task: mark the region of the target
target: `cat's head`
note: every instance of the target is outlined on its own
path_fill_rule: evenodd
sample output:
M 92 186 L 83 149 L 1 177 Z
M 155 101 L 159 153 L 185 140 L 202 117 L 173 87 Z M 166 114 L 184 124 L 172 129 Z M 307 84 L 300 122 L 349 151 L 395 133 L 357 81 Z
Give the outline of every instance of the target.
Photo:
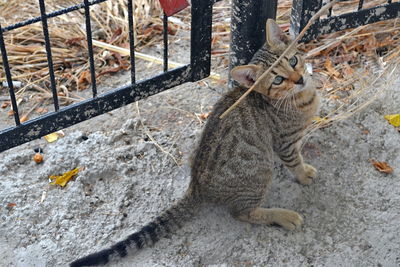
M 305 76 L 305 61 L 303 57 L 296 48 L 292 50 L 281 61 L 269 74 L 266 79 L 263 79 L 259 86 L 254 89 L 272 99 L 280 99 L 296 93 L 302 91 L 305 87 L 307 83 L 307 79 Z M 258 50 L 249 64 L 236 67 L 231 71 L 231 77 L 242 85 L 248 88 L 252 86 L 259 77 L 270 67 L 289 45 L 291 40 L 272 19 L 268 19 L 266 26 L 266 42 L 263 47 Z

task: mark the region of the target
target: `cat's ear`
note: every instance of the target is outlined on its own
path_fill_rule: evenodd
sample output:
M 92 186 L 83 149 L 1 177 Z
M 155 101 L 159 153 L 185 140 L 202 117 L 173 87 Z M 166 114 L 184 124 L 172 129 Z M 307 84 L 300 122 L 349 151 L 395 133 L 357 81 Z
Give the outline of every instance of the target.
M 266 40 L 269 46 L 273 48 L 284 48 L 289 44 L 290 40 L 289 38 L 281 29 L 276 23 L 273 19 L 268 19 L 266 23 Z
M 261 67 L 256 65 L 250 64 L 251 65 L 238 66 L 232 69 L 231 71 L 231 75 L 232 79 L 233 79 L 242 85 L 248 87 L 248 88 L 252 86 L 255 82 L 257 78 L 257 74 Z

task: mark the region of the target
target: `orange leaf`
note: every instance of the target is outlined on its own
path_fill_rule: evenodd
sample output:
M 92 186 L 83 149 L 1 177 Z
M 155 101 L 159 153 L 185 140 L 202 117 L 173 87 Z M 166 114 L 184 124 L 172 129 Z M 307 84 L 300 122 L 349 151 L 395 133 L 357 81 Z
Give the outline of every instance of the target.
M 84 84 L 86 83 L 90 83 L 91 81 L 90 71 L 88 70 L 82 71 L 80 75 L 77 84 L 78 82 L 78 88 L 79 90 L 83 90 L 86 89 Z
M 200 116 L 198 116 L 201 121 L 202 119 L 202 121 L 207 119 L 210 115 L 212 113 L 208 112 L 206 113 L 202 113 L 198 115 Z
M 114 31 L 113 35 L 110 40 L 109 43 L 110 44 L 114 43 L 120 36 L 122 34 L 122 30 L 123 29 L 119 28 L 118 29 Z
M 1 106 L 2 109 L 3 107 L 3 109 L 8 107 L 11 103 L 9 101 L 5 101 Z
M 29 119 L 27 115 L 25 115 L 20 118 L 20 122 L 24 122 L 28 120 Z
M 39 107 L 41 108 L 37 108 L 36 111 L 38 113 L 43 114 L 41 113 L 46 113 L 49 111 L 45 108 Z
M 98 75 L 97 77 L 99 77 L 106 74 L 111 73 L 115 73 L 121 70 L 122 69 L 124 68 L 121 66 L 116 66 L 118 67 L 114 67 L 108 68 L 104 70 L 99 74 Z
M 380 162 L 373 159 L 370 159 L 371 162 L 375 168 L 379 171 L 384 173 L 389 174 L 393 173 L 393 170 L 387 162 Z
M 329 71 L 330 75 L 332 75 L 339 78 L 340 74 L 332 65 L 332 63 L 330 59 L 328 57 L 327 60 L 326 60 L 324 65 L 327 70 Z
M 80 43 L 80 41 L 85 40 L 85 38 L 83 37 L 78 37 L 76 38 L 72 38 L 67 40 L 66 43 L 68 45 L 76 45 Z
M 6 207 L 8 211 L 10 211 L 16 206 L 18 205 L 15 203 L 8 203 Z

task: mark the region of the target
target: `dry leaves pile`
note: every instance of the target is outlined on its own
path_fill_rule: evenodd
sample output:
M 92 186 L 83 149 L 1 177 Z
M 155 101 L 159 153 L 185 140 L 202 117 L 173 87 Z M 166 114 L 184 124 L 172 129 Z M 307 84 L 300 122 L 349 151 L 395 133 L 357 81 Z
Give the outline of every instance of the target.
M 59 97 L 62 105 L 82 100 L 74 91 L 87 89 L 91 83 L 90 79 L 85 28 L 84 11 L 82 9 L 48 20 L 54 66 Z M 34 92 L 34 101 L 41 102 L 51 98 L 48 69 L 42 28 L 39 22 L 4 33 L 9 62 L 14 80 L 20 82 L 21 86 L 16 88 L 17 99 L 24 97 L 27 90 Z M 94 39 L 124 47 L 128 47 L 128 17 L 126 1 L 122 0 L 107 1 L 91 8 L 92 33 Z M 161 39 L 162 26 L 161 13 L 158 0 L 139 0 L 135 2 L 134 16 L 134 22 L 136 30 L 135 39 L 135 47 L 139 49 Z M 3 28 L 23 20 L 39 16 L 38 2 L 34 0 L 22 1 L 0 1 L 0 21 Z M 129 64 L 126 57 L 100 49 L 95 48 L 95 60 L 97 77 L 129 68 Z M 77 4 L 83 1 L 72 0 L 58 1 L 46 1 L 46 9 L 47 13 Z M 2 59 L 0 59 L 0 83 L 6 81 L 3 69 Z M 170 35 L 175 32 L 171 25 Z

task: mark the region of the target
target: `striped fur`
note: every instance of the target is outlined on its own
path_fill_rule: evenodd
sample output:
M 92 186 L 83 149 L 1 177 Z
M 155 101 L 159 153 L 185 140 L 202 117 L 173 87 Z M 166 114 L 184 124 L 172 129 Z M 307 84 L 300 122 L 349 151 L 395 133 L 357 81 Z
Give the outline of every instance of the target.
M 190 189 L 183 198 L 173 206 L 154 219 L 154 220 L 143 227 L 139 231 L 129 235 L 126 239 L 119 242 L 108 248 L 81 258 L 71 263 L 69 267 L 94 266 L 103 265 L 117 262 L 121 258 L 134 253 L 141 249 L 151 246 L 161 238 L 164 237 L 180 228 L 183 223 L 188 220 L 194 215 L 199 203 L 191 193 Z
M 271 181 L 274 161 L 276 154 L 301 184 L 310 184 L 316 176 L 316 170 L 310 165 L 304 163 L 300 151 L 300 143 L 305 130 L 318 108 L 319 99 L 310 77 L 304 74 L 304 60 L 297 50 L 292 51 L 271 73 L 270 77 L 262 82 L 260 87 L 246 97 L 244 101 L 222 120 L 218 117 L 239 98 L 245 91 L 279 56 L 286 47 L 288 39 L 280 30 L 274 21 L 268 20 L 267 25 L 267 42 L 254 56 L 250 64 L 232 69 L 232 77 L 241 84 L 221 98 L 217 103 L 205 126 L 202 136 L 193 154 L 191 165 L 191 182 L 185 197 L 179 202 L 140 230 L 110 248 L 85 257 L 71 263 L 71 267 L 102 265 L 113 261 L 151 245 L 161 238 L 176 231 L 181 224 L 193 216 L 198 206 L 204 202 L 221 204 L 227 207 L 235 218 L 252 223 L 261 224 L 277 224 L 289 230 L 298 229 L 302 223 L 302 217 L 294 211 L 276 208 L 266 209 L 261 207 Z

